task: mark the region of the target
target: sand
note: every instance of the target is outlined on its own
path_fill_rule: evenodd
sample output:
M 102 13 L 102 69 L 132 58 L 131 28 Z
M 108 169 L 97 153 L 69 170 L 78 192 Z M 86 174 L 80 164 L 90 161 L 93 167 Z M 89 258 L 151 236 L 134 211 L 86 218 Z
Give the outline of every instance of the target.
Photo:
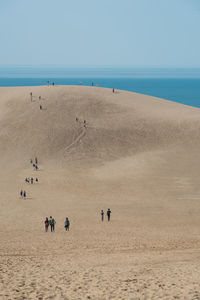
M 66 299 L 70 300 L 87 299 L 108 300 L 180 299 L 193 300 L 200 299 L 200 187 L 199 183 L 200 167 L 200 110 L 165 100 L 129 92 L 93 87 L 73 86 L 43 86 L 39 87 L 18 87 L 0 88 L 0 265 L 0 299 Z M 44 220 L 51 215 L 56 219 L 56 228 L 54 233 L 44 231 Z M 110 223 L 106 219 L 101 223 L 100 209 L 106 212 L 109 207 L 112 211 Z M 27 177 L 38 177 L 40 183 L 28 184 L 23 180 Z M 37 157 L 39 170 L 34 172 L 30 159 Z M 65 217 L 70 219 L 70 231 L 66 232 L 64 228 Z M 27 199 L 21 199 L 19 193 L 21 189 L 27 191 Z M 30 92 L 33 92 L 33 101 L 30 100 Z M 83 125 L 84 120 L 88 121 L 85 129 Z M 44 109 L 39 109 L 40 103 Z

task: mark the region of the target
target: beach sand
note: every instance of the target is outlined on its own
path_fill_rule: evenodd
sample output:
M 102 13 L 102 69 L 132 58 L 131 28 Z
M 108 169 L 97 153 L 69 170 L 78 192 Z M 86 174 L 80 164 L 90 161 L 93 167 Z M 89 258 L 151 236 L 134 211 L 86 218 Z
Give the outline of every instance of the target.
M 55 299 L 76 300 L 80 299 L 117 300 L 178 299 L 195 300 L 200 299 L 200 184 L 200 109 L 148 96 L 118 90 L 114 93 L 110 90 L 96 87 L 70 86 L 42 86 L 40 87 L 18 87 L 0 88 L 0 265 L 0 299 Z M 44 220 L 51 215 L 56 219 L 56 228 L 54 233 L 44 231 Z M 39 183 L 28 184 L 23 180 L 27 177 L 38 177 Z M 34 172 L 30 159 L 38 158 L 39 170 Z M 70 231 L 66 232 L 64 228 L 65 217 L 70 219 Z M 112 211 L 110 223 L 106 220 L 106 212 L 109 207 Z M 21 189 L 27 191 L 27 199 L 21 199 L 19 194 Z M 100 209 L 105 211 L 105 221 L 101 222 Z M 32 101 L 30 99 L 30 92 L 34 93 Z M 39 109 L 40 103 L 44 109 Z M 83 127 L 85 119 L 87 126 Z

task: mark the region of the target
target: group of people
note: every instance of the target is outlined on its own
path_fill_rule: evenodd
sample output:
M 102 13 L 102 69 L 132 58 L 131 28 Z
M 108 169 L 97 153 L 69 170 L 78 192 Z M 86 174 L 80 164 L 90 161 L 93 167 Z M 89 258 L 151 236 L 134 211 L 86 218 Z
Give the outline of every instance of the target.
M 54 232 L 55 228 L 56 221 L 55 220 L 51 215 L 50 218 L 46 217 L 45 222 L 44 220 L 45 227 L 45 231 L 48 232 L 48 229 L 50 225 L 51 231 L 52 232 Z M 67 216 L 64 223 L 64 226 L 67 232 L 68 230 L 69 232 L 70 223 L 69 219 Z M 106 212 L 108 221 L 110 221 L 111 213 L 110 207 L 109 209 L 108 207 L 107 214 Z M 105 211 L 101 210 L 101 221 L 104 221 L 104 212 Z
M 37 157 L 35 157 L 34 162 L 33 164 L 33 159 L 30 159 L 30 162 L 33 166 L 34 170 L 38 170 L 38 165 L 37 167 L 38 161 Z M 32 176 L 31 178 L 27 177 L 25 179 L 25 183 L 26 183 L 30 184 L 29 183 L 33 184 L 34 183 L 34 179 Z M 27 196 L 26 191 L 22 190 L 20 192 L 20 197 L 24 199 L 26 199 Z M 35 179 L 36 184 L 37 183 L 39 182 L 39 181 L 37 177 Z
M 20 193 L 20 197 L 24 199 L 26 199 L 27 193 L 26 195 L 26 191 L 21 190 Z
M 87 126 L 87 121 L 85 120 L 84 119 L 83 124 L 84 128 L 88 127 Z M 79 121 L 78 117 L 75 118 L 76 122 L 78 122 Z
M 50 225 L 51 232 L 54 232 L 55 228 L 56 221 L 55 220 L 52 216 L 50 216 L 49 220 L 47 216 L 44 223 L 45 225 L 45 231 L 48 232 L 48 229 Z
M 30 92 L 30 97 L 32 103 L 33 100 L 33 94 L 34 93 Z M 41 111 L 43 108 L 41 104 L 39 104 L 41 105 L 39 106 Z M 38 96 L 38 99 L 41 100 L 42 99 L 41 96 Z M 53 83 L 52 85 L 54 85 Z
M 49 220 L 47 216 L 44 222 L 45 226 L 45 230 L 47 233 L 50 225 L 51 232 L 54 232 L 55 230 L 55 226 L 56 222 L 54 218 L 51 216 L 50 216 Z M 69 232 L 70 222 L 68 218 L 67 216 L 66 219 L 64 223 L 64 226 L 67 232 L 68 230 Z
M 47 86 L 51 85 L 50 84 L 50 81 L 47 81 Z M 56 85 L 55 84 L 55 82 L 52 82 L 52 86 Z
M 107 213 L 107 217 L 108 221 L 110 221 L 111 213 L 110 207 L 109 209 L 108 207 Z M 104 212 L 105 211 L 101 210 L 101 221 L 104 221 Z
M 31 159 L 30 158 L 30 163 L 31 163 L 35 171 L 37 171 L 39 169 L 38 166 L 38 160 L 36 156 L 33 164 L 33 160 Z
M 26 183 L 30 183 L 33 184 L 34 182 L 34 178 L 32 177 L 30 178 L 26 177 L 25 180 Z M 35 178 L 35 182 L 39 183 L 38 182 L 38 178 Z

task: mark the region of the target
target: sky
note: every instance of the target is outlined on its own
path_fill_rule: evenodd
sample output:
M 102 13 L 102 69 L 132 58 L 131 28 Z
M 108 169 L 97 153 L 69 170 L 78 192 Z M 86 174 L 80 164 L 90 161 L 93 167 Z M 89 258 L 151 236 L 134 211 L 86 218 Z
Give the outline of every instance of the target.
M 46 65 L 79 66 L 128 66 L 159 67 L 200 67 L 200 0 L 55 0 L 0 0 L 0 64 L 21 65 Z

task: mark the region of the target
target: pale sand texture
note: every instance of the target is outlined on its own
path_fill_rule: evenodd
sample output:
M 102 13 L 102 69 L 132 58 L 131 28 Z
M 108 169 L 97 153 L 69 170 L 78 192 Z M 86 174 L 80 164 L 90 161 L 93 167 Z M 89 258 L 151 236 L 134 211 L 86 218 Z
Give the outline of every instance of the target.
M 200 299 L 200 164 L 200 110 L 160 99 L 123 91 L 117 91 L 113 94 L 111 90 L 93 87 L 50 86 L 52 87 L 0 88 L 0 242 L 0 299 L 67 299 L 71 300 L 86 299 L 125 299 L 141 300 L 148 299 L 178 299 L 195 300 Z M 55 233 L 44 233 L 44 217 L 53 215 L 57 222 Z M 112 208 L 111 223 L 100 221 L 100 209 Z M 33 171 L 29 159 L 37 156 L 39 161 L 39 172 Z M 31 176 L 40 178 L 38 184 L 25 184 L 24 179 Z M 64 231 L 64 220 L 67 215 L 71 222 L 70 232 Z M 27 200 L 20 199 L 19 194 L 20 189 L 27 190 Z M 87 129 L 82 126 L 84 118 L 88 123 Z M 34 94 L 33 102 L 30 101 L 30 91 Z M 39 111 L 39 103 L 43 105 L 43 110 Z M 80 122 L 74 121 L 77 116 Z M 43 100 L 38 100 L 40 94 Z

